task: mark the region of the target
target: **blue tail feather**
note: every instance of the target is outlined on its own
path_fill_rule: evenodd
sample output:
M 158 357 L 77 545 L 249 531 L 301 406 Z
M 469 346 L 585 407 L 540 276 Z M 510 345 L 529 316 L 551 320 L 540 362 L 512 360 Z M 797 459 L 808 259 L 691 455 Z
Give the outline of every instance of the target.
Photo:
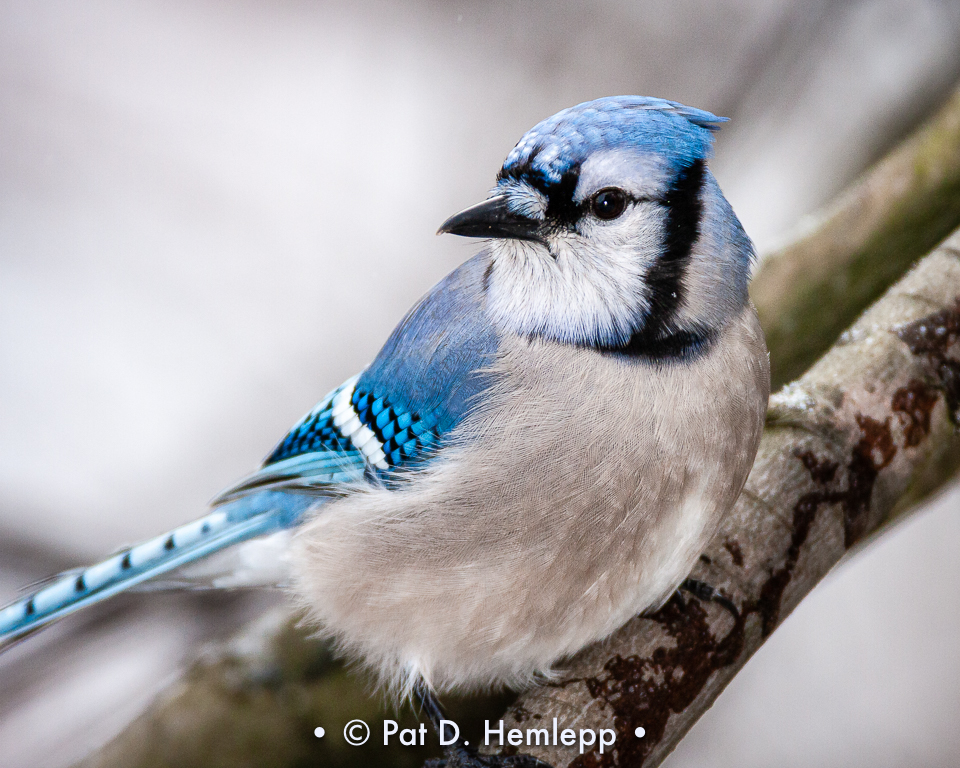
M 298 524 L 309 507 L 317 502 L 317 497 L 272 491 L 266 491 L 223 504 L 204 517 L 116 554 L 86 569 L 73 569 L 54 578 L 33 592 L 0 609 L 0 651 L 41 628 L 82 608 L 96 603 L 144 582 L 230 546 Z

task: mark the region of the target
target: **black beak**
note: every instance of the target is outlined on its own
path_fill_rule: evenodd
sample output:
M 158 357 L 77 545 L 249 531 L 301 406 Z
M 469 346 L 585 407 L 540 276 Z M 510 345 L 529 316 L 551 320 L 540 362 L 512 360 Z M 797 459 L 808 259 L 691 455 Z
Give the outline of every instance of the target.
M 543 242 L 541 231 L 542 222 L 518 214 L 508 209 L 506 196 L 495 196 L 453 215 L 442 224 L 437 234 L 448 233 L 467 237 L 516 239 Z

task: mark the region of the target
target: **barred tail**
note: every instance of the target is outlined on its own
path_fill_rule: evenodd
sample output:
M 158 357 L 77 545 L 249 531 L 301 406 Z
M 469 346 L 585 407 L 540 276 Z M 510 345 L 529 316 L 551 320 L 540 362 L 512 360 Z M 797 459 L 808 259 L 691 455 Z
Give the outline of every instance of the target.
M 316 498 L 272 491 L 266 491 L 223 504 L 206 516 L 163 535 L 134 546 L 88 568 L 63 573 L 35 591 L 0 609 L 0 652 L 22 638 L 63 617 L 179 567 L 246 540 L 296 525 Z

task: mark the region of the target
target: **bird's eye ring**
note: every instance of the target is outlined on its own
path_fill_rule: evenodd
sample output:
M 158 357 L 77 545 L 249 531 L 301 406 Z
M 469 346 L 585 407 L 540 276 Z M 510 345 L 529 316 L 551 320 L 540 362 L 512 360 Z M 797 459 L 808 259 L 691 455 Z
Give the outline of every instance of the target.
M 622 215 L 626 208 L 628 197 L 623 190 L 616 188 L 605 188 L 596 193 L 591 199 L 590 205 L 591 211 L 596 218 L 606 221 L 615 219 Z

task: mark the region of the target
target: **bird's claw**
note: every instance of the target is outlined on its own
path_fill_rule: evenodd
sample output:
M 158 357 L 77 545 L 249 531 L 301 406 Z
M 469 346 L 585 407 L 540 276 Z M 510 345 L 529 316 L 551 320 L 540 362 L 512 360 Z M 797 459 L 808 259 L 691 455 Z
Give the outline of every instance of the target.
M 715 588 L 704 582 L 687 577 L 681 585 L 679 590 L 688 592 L 704 602 L 713 602 L 721 606 L 730 612 L 735 620 L 740 619 L 740 614 L 739 610 L 732 600 Z

